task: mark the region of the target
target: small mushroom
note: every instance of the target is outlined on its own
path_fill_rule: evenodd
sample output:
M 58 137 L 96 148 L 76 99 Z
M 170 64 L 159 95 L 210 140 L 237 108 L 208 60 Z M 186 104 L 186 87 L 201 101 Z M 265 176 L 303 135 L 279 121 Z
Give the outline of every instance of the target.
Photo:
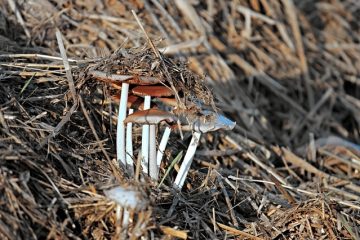
M 157 169 L 156 148 L 156 130 L 154 124 L 157 124 L 159 122 L 168 118 L 168 114 L 165 112 L 156 111 L 158 112 L 146 112 L 140 111 L 128 118 L 129 121 L 133 121 L 136 123 L 143 123 L 141 156 L 142 165 L 144 173 L 149 173 L 151 178 L 157 180 L 158 173 Z M 172 90 L 165 86 L 161 86 L 158 85 L 154 86 L 137 86 L 131 90 L 133 94 L 139 96 L 144 97 L 145 100 L 144 105 L 144 110 L 147 110 L 150 106 L 151 97 L 159 97 L 166 96 L 164 97 L 172 96 L 173 94 Z M 166 118 L 164 119 L 164 114 Z M 132 120 L 130 119 L 135 118 Z
M 141 160 L 142 160 L 143 171 L 150 174 L 150 177 L 156 180 L 158 175 L 156 159 L 156 130 L 153 124 L 157 124 L 159 119 L 161 122 L 161 116 L 166 112 L 158 112 L 150 117 L 148 112 L 137 112 L 138 115 L 132 116 L 138 118 L 134 122 L 138 123 L 145 120 L 143 127 L 142 136 Z M 155 97 L 170 96 L 174 94 L 170 89 L 165 86 L 156 86 L 138 86 L 132 89 L 132 93 L 135 95 L 140 96 L 145 98 L 144 110 L 150 108 L 151 97 Z M 151 121 L 155 121 L 155 123 L 150 123 Z M 141 116 L 142 113 L 145 113 L 145 115 Z M 145 103 L 148 102 L 148 104 Z
M 156 130 L 154 125 L 149 123 L 149 119 L 145 118 L 146 122 L 144 123 L 142 132 L 141 151 L 141 159 L 144 173 L 149 173 L 151 178 L 156 180 L 158 174 L 156 162 Z M 150 108 L 151 97 L 171 96 L 173 94 L 171 90 L 164 86 L 138 86 L 132 89 L 132 93 L 135 95 L 140 96 L 145 98 L 144 107 L 144 111 Z M 153 115 L 151 119 L 156 121 Z M 135 122 L 139 123 L 139 119 Z
M 130 223 L 134 221 L 134 215 L 139 212 L 144 211 L 147 207 L 149 203 L 146 197 L 143 193 L 132 188 L 128 187 L 117 186 L 111 189 L 103 191 L 107 198 L 113 201 L 117 204 L 117 219 L 119 222 L 121 218 L 123 223 L 120 223 L 121 228 L 127 228 Z M 121 217 L 120 212 L 124 213 Z
M 192 163 L 196 150 L 200 140 L 201 134 L 200 132 L 194 132 L 190 143 L 178 173 L 174 182 L 173 187 L 178 190 L 181 190 L 185 182 L 187 175 Z
M 200 113 L 204 115 L 197 118 L 194 122 L 190 123 L 190 129 L 194 131 L 193 136 L 190 143 L 183 161 L 180 168 L 177 176 L 174 183 L 173 187 L 178 190 L 181 190 L 185 181 L 198 145 L 201 135 L 201 133 L 205 133 L 211 131 L 215 131 L 219 129 L 232 130 L 235 126 L 237 124 L 224 116 L 212 111 L 204 110 Z

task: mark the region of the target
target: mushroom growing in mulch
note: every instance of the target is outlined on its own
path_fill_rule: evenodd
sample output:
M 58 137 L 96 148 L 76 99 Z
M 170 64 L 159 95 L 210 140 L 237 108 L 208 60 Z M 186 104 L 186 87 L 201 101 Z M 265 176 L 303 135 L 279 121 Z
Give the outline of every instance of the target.
M 164 112 L 151 112 L 143 112 L 145 118 L 145 123 L 143 123 L 142 141 L 141 156 L 141 162 L 143 171 L 145 174 L 148 173 L 152 179 L 157 180 L 158 176 L 156 152 L 156 126 L 155 126 L 158 122 L 153 123 L 149 123 L 150 119 L 147 119 L 146 116 L 148 117 L 152 116 L 153 120 L 157 122 L 157 118 L 168 115 Z M 140 85 L 133 88 L 132 91 L 133 94 L 144 98 L 148 103 L 144 110 L 150 108 L 151 97 L 168 97 L 174 94 L 171 89 L 165 86 L 160 85 L 150 86 L 144 86 Z M 139 123 L 140 119 L 136 122 Z
M 184 66 L 179 66 L 170 61 L 166 61 L 171 80 L 163 71 L 161 67 L 153 69 L 150 60 L 135 63 L 127 68 L 117 65 L 124 61 L 121 54 L 115 53 L 112 57 L 115 66 L 106 66 L 108 72 L 104 72 L 104 66 L 99 65 L 91 69 L 89 73 L 93 78 L 116 85 L 116 89 L 121 90 L 119 109 L 117 140 L 117 157 L 120 164 L 132 174 L 133 164 L 129 159 L 133 158 L 131 148 L 126 145 L 132 145 L 131 136 L 126 136 L 125 127 L 131 128 L 133 123 L 142 125 L 142 137 L 140 158 L 143 173 L 150 176 L 153 181 L 158 181 L 158 175 L 162 157 L 172 128 L 177 128 L 181 131 L 186 130 L 193 132 L 193 136 L 173 186 L 178 189 L 182 188 L 188 172 L 202 133 L 223 129 L 232 130 L 236 123 L 215 111 L 212 94 L 206 87 L 200 78 L 187 70 Z M 158 149 L 156 149 L 156 128 L 162 121 L 167 123 Z M 141 68 L 142 72 L 131 75 L 132 69 Z M 131 106 L 133 112 L 126 117 L 127 109 Z M 139 104 L 133 109 L 134 102 Z M 149 52 L 143 55 L 151 56 Z M 131 134 L 129 128 L 126 134 Z

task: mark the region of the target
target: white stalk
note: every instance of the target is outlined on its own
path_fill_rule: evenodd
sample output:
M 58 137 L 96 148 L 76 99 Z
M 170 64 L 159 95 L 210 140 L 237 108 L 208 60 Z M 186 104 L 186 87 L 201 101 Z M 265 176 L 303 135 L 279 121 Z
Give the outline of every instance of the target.
M 132 176 L 134 175 L 133 158 L 133 152 L 132 133 L 132 124 L 133 123 L 129 122 L 126 127 L 126 158 L 127 170 L 131 177 Z M 129 115 L 133 113 L 134 111 L 133 109 L 129 109 Z
M 167 127 L 166 127 L 161 140 L 157 154 L 157 164 L 158 170 L 160 167 L 164 152 L 165 152 L 166 146 L 168 142 L 169 137 L 171 132 L 171 128 Z
M 141 165 L 144 173 L 147 174 L 149 173 L 149 130 L 149 125 L 145 124 L 142 129 L 142 138 L 141 157 Z M 145 96 L 144 103 L 144 110 L 146 110 L 150 108 L 151 98 L 150 96 Z
M 150 141 L 149 146 L 149 174 L 152 179 L 156 181 L 158 180 L 158 172 L 156 154 L 156 125 L 152 125 L 154 124 L 150 125 L 149 138 Z
M 201 132 L 193 132 L 193 135 L 190 143 L 185 156 L 173 185 L 174 189 L 181 190 L 183 186 L 189 170 L 194 156 L 199 142 L 201 136 Z
M 129 224 L 130 220 L 130 213 L 128 209 L 124 209 L 123 213 L 123 217 L 122 226 L 125 228 L 127 228 Z
M 121 215 L 122 211 L 120 210 L 122 210 L 120 205 L 118 203 L 116 206 L 116 231 L 120 239 L 121 234 L 122 224 L 120 221 L 121 221 Z
M 118 117 L 117 128 L 117 142 L 116 140 L 117 146 L 117 159 L 120 165 L 123 165 L 123 167 L 126 167 L 126 163 L 125 144 L 125 128 L 124 121 L 126 117 L 126 113 L 128 96 L 129 84 L 125 83 L 122 83 L 122 86 L 120 100 Z

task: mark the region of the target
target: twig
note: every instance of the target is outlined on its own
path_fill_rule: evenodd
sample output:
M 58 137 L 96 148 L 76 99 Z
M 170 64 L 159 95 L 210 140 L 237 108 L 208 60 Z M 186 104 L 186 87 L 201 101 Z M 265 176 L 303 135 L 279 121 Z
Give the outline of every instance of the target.
M 12 11 L 14 12 L 17 19 L 19 23 L 23 28 L 26 35 L 29 40 L 31 37 L 29 30 L 28 30 L 22 17 L 21 14 L 16 5 L 16 2 L 13 0 L 8 0 L 8 2 Z
M 63 58 L 61 57 L 57 57 L 48 55 L 40 54 L 1 54 L 0 57 L 0 59 L 13 58 L 25 58 L 36 59 L 40 59 L 56 61 L 63 61 Z M 72 59 L 68 59 L 69 62 L 73 62 L 76 63 L 79 61 Z
M 310 80 L 308 67 L 306 58 L 302 41 L 302 37 L 300 31 L 299 25 L 297 20 L 297 16 L 294 4 L 292 0 L 282 0 L 283 4 L 284 4 L 287 17 L 288 17 L 291 28 L 294 35 L 295 43 L 298 56 L 300 60 L 300 64 L 304 78 L 308 99 L 310 109 L 313 108 L 314 102 L 315 102 L 313 89 L 312 89 Z
M 218 222 L 215 223 L 222 229 L 233 235 L 242 236 L 246 238 L 257 240 L 265 240 L 262 238 L 260 238 L 245 232 L 232 227 L 226 225 Z
M 50 141 L 50 139 L 56 136 L 64 125 L 69 121 L 70 121 L 70 118 L 77 108 L 78 106 L 78 102 L 77 100 L 66 114 L 67 115 L 63 116 L 61 120 L 49 135 L 41 142 L 37 148 L 38 150 L 40 149 L 46 144 Z
M 181 100 L 175 87 L 173 83 L 173 81 L 167 69 L 167 67 L 163 59 L 163 58 L 158 50 L 155 46 L 142 25 L 140 20 L 134 10 L 132 10 L 132 14 L 133 14 L 139 26 L 143 32 L 146 38 L 156 57 L 160 60 L 162 67 L 164 71 L 164 74 L 172 89 L 174 93 L 180 107 L 184 108 L 184 104 Z
M 218 174 L 217 179 L 224 196 L 226 203 L 228 207 L 228 209 L 230 213 L 231 218 L 234 226 L 238 227 L 239 225 L 234 212 L 230 199 L 225 187 L 222 181 L 222 176 Z
M 62 38 L 62 35 L 58 28 L 57 30 L 56 28 L 56 36 L 59 48 L 61 54 L 65 69 L 70 91 L 72 95 L 73 101 L 75 102 L 77 101 L 77 97 L 73 79 L 69 62 L 68 61 Z
M 286 184 L 286 181 L 277 173 L 271 168 L 270 167 L 266 165 L 255 156 L 256 155 L 250 152 L 245 152 L 244 155 L 246 157 L 253 161 L 255 163 L 263 169 L 269 173 L 273 176 L 280 182 L 283 184 Z M 244 149 L 235 141 L 231 138 L 228 135 L 226 139 L 238 149 L 241 151 Z
M 109 164 L 112 169 L 114 175 L 120 182 L 121 178 L 115 166 L 113 166 L 112 162 L 108 154 L 104 148 L 102 143 L 99 137 L 98 136 L 94 126 L 85 108 L 81 95 L 78 95 L 78 97 L 82 111 L 89 125 L 96 140 L 98 145 L 105 157 Z

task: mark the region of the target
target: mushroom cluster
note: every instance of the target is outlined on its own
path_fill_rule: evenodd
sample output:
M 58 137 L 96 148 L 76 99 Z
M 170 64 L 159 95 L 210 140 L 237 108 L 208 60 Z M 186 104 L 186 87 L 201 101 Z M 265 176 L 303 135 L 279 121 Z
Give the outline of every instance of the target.
M 174 188 L 181 189 L 184 183 L 202 133 L 223 129 L 229 130 L 233 129 L 236 123 L 217 112 L 214 107 L 212 95 L 201 79 L 182 66 L 166 60 L 166 69 L 157 63 L 157 59 L 148 52 L 139 55 L 141 61 L 136 60 L 133 66 L 123 67 L 129 64 L 128 54 L 116 52 L 112 55 L 110 67 L 108 61 L 106 68 L 99 64 L 88 69 L 88 76 L 109 83 L 116 91 L 112 99 L 119 104 L 117 131 L 117 160 L 130 176 L 134 174 L 134 162 L 132 138 L 132 124 L 136 123 L 142 125 L 142 137 L 140 157 L 142 172 L 153 180 L 157 182 L 161 161 L 172 129 L 178 129 L 182 136 L 182 131 L 192 131 L 193 135 L 189 146 L 175 181 Z M 157 127 L 160 123 L 165 129 L 158 148 L 156 143 Z

